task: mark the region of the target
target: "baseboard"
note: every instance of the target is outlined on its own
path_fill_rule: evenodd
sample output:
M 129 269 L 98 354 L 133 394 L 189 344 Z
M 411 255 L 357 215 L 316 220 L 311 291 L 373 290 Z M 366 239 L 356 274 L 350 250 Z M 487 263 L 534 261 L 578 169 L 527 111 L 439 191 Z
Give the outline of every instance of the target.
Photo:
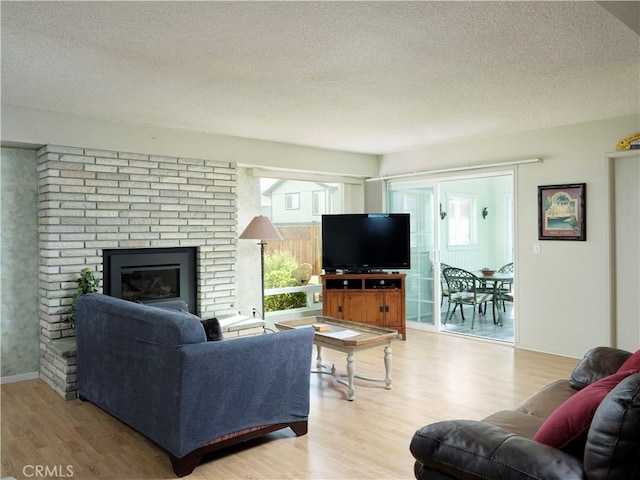
M 16 375 L 1 377 L 0 380 L 0 384 L 4 384 L 17 382 L 35 379 L 39 378 L 39 372 L 30 372 Z

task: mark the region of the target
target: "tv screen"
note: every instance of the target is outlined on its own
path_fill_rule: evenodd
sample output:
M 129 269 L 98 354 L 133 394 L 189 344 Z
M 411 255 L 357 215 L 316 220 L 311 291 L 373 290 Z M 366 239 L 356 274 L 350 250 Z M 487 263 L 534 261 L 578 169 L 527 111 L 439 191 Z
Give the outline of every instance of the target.
M 403 213 L 390 214 L 384 213 L 374 214 L 339 214 L 322 216 L 322 265 L 326 272 L 334 272 L 338 270 L 361 273 L 366 271 L 405 269 L 410 269 L 410 215 Z

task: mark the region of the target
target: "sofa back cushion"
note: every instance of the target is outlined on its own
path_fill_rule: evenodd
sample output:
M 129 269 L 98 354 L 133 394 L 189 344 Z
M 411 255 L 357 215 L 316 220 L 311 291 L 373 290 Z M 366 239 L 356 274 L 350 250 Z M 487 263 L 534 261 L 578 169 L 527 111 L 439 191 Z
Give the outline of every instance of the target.
M 640 350 L 638 350 L 629 357 L 618 370 L 619 372 L 631 370 L 629 371 L 640 371 Z
M 587 438 L 584 455 L 584 468 L 589 480 L 624 480 L 640 478 L 640 372 L 629 376 L 621 382 L 607 395 L 598 408 L 594 416 Z
M 618 384 L 633 372 L 630 371 L 616 373 L 595 382 L 576 393 L 559 406 L 544 422 L 533 438 L 536 441 L 560 449 L 574 450 L 570 444 L 588 430 L 596 411 L 603 400 Z
M 584 357 L 576 367 L 571 375 L 570 382 L 571 387 L 580 390 L 593 383 L 618 371 L 621 365 L 631 356 L 630 352 L 614 348 L 601 346 L 593 348 L 586 353 Z
M 150 344 L 168 347 L 205 342 L 206 338 L 204 329 L 195 316 L 185 314 L 177 310 L 149 306 L 101 294 L 90 294 L 79 297 L 78 302 L 80 318 L 76 319 L 77 328 L 82 335 L 88 329 L 93 330 L 93 341 L 105 341 L 126 342 L 125 338 Z

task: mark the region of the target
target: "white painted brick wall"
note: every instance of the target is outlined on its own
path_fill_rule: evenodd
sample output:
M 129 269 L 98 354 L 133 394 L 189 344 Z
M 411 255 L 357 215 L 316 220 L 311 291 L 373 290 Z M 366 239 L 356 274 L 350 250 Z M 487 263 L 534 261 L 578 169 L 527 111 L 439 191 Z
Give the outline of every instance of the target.
M 198 312 L 203 316 L 211 316 L 217 312 L 233 309 L 236 303 L 235 268 L 237 229 L 236 166 L 225 162 L 47 145 L 38 151 L 40 262 L 39 280 L 41 343 L 41 377 L 65 398 L 70 398 L 75 389 L 75 359 L 61 358 L 55 342 L 74 335 L 67 318 L 77 278 L 82 268 L 89 268 L 102 280 L 102 249 L 107 248 L 132 248 L 193 246 L 198 247 L 197 264 L 198 284 L 197 288 Z

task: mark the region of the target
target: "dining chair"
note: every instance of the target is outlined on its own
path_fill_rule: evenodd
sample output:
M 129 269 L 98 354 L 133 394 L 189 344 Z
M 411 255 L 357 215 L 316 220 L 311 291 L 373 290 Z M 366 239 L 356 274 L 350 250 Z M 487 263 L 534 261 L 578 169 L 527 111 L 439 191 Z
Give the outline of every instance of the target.
M 499 300 L 502 304 L 504 313 L 506 310 L 505 301 L 514 302 L 513 284 L 513 280 L 502 282 L 498 290 Z M 513 263 L 507 263 L 498 270 L 499 273 L 513 273 L 514 271 Z
M 483 292 L 481 289 L 481 281 L 477 276 L 470 272 L 459 268 L 450 267 L 443 270 L 443 274 L 447 284 L 449 295 L 448 299 L 449 303 L 447 314 L 445 317 L 444 324 L 452 317 L 456 306 L 459 305 L 462 311 L 462 305 L 473 305 L 473 314 L 471 328 L 474 327 L 477 306 L 490 301 L 494 300 L 493 293 Z M 451 304 L 454 303 L 454 311 L 451 311 Z
M 449 302 L 449 291 L 446 280 L 443 273 L 445 269 L 452 267 L 446 263 L 440 262 L 440 276 L 441 296 L 441 300 L 440 305 L 442 308 L 443 301 L 446 297 Z M 453 313 L 459 305 L 463 322 L 465 320 L 464 313 L 461 305 L 455 304 Z

